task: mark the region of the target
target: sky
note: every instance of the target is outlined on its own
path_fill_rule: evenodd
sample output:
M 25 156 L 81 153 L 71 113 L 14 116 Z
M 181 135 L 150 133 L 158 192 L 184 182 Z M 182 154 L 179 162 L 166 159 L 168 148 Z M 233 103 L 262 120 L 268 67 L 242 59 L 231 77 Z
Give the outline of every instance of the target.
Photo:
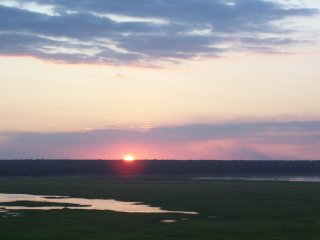
M 131 153 L 140 159 L 192 159 L 261 160 L 296 159 L 311 160 L 320 159 L 320 11 L 320 0 L 110 0 L 106 1 L 92 0 L 67 1 L 63 0 L 0 0 L 0 159 L 121 159 L 123 155 Z

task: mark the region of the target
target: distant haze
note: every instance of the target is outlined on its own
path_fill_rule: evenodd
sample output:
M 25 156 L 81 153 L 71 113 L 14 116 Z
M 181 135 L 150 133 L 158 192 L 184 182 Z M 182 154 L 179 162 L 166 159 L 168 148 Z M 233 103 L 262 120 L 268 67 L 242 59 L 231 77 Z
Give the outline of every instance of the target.
M 40 133 L 32 132 L 5 132 L 0 149 L 0 158 L 5 159 L 16 158 L 57 158 L 98 159 L 121 159 L 124 153 L 133 153 L 138 159 L 234 159 L 257 160 L 271 160 L 284 159 L 291 160 L 302 159 L 306 160 L 313 159 L 319 159 L 320 153 L 320 122 L 267 122 L 263 123 L 219 124 L 209 124 L 187 125 L 167 127 L 132 129 L 100 129 L 81 132 Z

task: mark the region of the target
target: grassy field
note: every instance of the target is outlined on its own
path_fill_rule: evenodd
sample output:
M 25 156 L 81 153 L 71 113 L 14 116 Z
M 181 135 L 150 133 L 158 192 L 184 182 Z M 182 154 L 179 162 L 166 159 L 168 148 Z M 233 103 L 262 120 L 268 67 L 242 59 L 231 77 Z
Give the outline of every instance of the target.
M 137 201 L 161 207 L 167 210 L 196 211 L 200 215 L 166 214 L 134 214 L 105 211 L 63 210 L 39 211 L 28 210 L 20 211 L 21 217 L 8 217 L 0 216 L 0 233 L 1 239 L 10 240 L 18 240 L 75 239 L 79 240 L 84 239 L 92 240 L 99 239 L 137 239 L 141 240 L 172 239 L 244 240 L 318 240 L 320 236 L 320 183 L 266 182 L 232 181 L 197 181 L 184 177 L 161 177 L 119 178 L 88 176 L 84 177 L 57 177 L 35 178 L 0 178 L 0 193 L 23 193 L 45 195 L 65 195 L 76 197 L 114 199 L 128 201 Z M 165 223 L 160 220 L 175 219 L 176 223 Z

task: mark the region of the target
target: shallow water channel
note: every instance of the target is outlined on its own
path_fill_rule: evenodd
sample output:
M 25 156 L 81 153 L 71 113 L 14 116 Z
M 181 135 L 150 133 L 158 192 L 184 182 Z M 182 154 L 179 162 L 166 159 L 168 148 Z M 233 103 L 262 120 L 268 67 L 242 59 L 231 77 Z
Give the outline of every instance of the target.
M 159 207 L 155 207 L 138 202 L 130 202 L 120 201 L 112 199 L 97 199 L 75 198 L 63 196 L 52 196 L 24 194 L 10 194 L 0 193 L 0 212 L 11 210 L 53 210 L 66 209 L 89 210 L 104 210 L 120 212 L 133 213 L 170 213 L 193 214 L 197 214 L 196 212 L 176 211 L 172 211 L 164 210 Z
M 277 176 L 227 176 L 207 177 L 202 177 L 192 178 L 195 180 L 233 180 L 252 181 L 276 181 L 295 182 L 320 182 L 320 176 L 283 176 L 279 175 Z

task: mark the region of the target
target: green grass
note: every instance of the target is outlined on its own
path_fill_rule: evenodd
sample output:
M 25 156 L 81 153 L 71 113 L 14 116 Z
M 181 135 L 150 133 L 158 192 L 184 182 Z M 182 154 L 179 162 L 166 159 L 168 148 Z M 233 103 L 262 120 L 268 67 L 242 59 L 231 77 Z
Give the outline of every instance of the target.
M 128 201 L 137 201 L 161 207 L 166 210 L 195 211 L 200 215 L 162 214 L 130 214 L 107 211 L 65 210 L 38 211 L 28 210 L 20 211 L 21 217 L 0 217 L 0 239 L 13 240 L 77 239 L 102 240 L 140 239 L 139 240 L 173 239 L 244 240 L 318 240 L 320 236 L 320 183 L 266 182 L 232 181 L 196 181 L 181 177 L 151 177 L 131 178 L 89 177 L 57 177 L 35 178 L 0 178 L 0 193 L 18 193 L 48 195 L 66 195 L 74 197 L 114 199 Z M 176 219 L 177 223 L 161 223 L 165 219 Z M 186 221 L 180 219 L 190 218 Z

